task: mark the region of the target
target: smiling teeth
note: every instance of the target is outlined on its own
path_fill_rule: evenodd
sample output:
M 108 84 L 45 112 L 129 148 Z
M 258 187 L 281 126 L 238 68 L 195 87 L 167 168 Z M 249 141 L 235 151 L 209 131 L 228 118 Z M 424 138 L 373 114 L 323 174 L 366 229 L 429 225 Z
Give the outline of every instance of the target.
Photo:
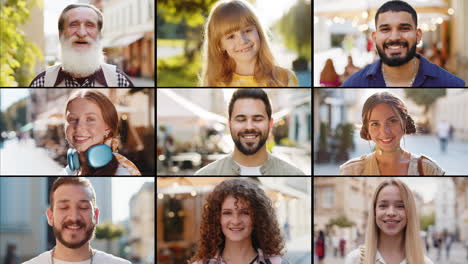
M 67 228 L 75 230 L 79 229 L 82 227 L 76 226 L 68 226 Z
M 394 139 L 390 139 L 384 140 L 382 139 L 383 142 L 389 142 L 393 140 Z
M 244 229 L 242 228 L 240 229 L 236 229 L 230 228 L 231 231 L 240 231 Z
M 80 141 L 83 140 L 88 139 L 88 137 L 75 137 L 75 139 Z

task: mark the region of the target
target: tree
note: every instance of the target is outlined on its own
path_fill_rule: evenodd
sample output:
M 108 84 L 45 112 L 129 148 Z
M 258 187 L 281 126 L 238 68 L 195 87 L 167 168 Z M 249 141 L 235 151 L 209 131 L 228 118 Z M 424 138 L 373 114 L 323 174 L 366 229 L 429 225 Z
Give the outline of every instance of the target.
M 424 112 L 426 114 L 432 104 L 440 97 L 442 97 L 446 95 L 446 88 L 423 89 L 421 88 L 417 89 L 415 88 L 404 88 L 405 96 L 412 100 L 417 104 L 425 107 Z
M 293 6 L 274 26 L 282 36 L 284 40 L 284 44 L 289 48 L 296 51 L 300 57 L 304 57 L 308 60 L 311 60 L 311 31 L 312 33 L 311 24 L 311 2 L 308 3 L 304 0 L 299 0 L 296 5 Z
M 25 23 L 29 17 L 30 13 L 30 8 L 36 4 L 38 0 L 6 0 L 0 2 L 0 87 L 15 86 L 28 86 L 34 72 L 34 67 L 36 62 L 36 58 L 42 58 L 42 54 L 35 44 L 28 41 L 24 32 L 18 27 Z
M 428 230 L 429 226 L 436 224 L 435 223 L 435 212 L 430 213 L 432 214 L 426 215 L 421 216 L 420 221 L 421 230 L 429 231 Z
M 356 225 L 355 222 L 354 222 L 350 220 L 345 216 L 343 215 L 329 220 L 327 226 L 331 226 L 335 225 L 339 227 L 351 227 Z
M 96 226 L 96 232 L 95 234 L 97 239 L 103 239 L 107 241 L 107 250 L 105 251 L 109 252 L 110 250 L 110 244 L 112 240 L 121 237 L 124 233 L 125 232 L 124 228 L 118 225 L 115 225 L 110 222 L 105 222 Z

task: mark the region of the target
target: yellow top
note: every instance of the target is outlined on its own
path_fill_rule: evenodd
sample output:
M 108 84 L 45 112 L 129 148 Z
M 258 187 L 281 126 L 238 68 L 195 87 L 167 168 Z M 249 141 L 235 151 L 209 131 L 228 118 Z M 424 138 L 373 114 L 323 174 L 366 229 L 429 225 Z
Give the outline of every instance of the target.
M 237 87 L 264 87 L 267 85 L 264 83 L 257 83 L 257 82 L 254 78 L 254 76 L 250 76 L 240 75 L 233 73 L 233 77 L 231 83 L 228 85 L 224 85 L 224 83 L 220 83 L 218 86 Z M 294 87 L 299 86 L 298 81 L 295 75 L 292 71 L 288 70 L 288 82 L 287 86 L 290 87 Z

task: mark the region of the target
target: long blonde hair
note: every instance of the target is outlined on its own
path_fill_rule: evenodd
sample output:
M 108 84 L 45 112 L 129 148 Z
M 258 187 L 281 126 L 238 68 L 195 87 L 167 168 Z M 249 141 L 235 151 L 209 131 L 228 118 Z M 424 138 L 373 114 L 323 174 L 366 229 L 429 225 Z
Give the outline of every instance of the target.
M 226 52 L 221 49 L 221 41 L 222 37 L 229 33 L 236 31 L 247 26 L 253 25 L 256 27 L 260 40 L 260 45 L 255 66 L 254 77 L 257 83 L 267 86 L 287 86 L 288 78 L 288 71 L 278 66 L 272 54 L 267 36 L 253 8 L 248 2 L 241 0 L 225 0 L 218 2 L 214 5 L 206 22 L 204 32 L 203 55 L 203 64 L 202 75 L 200 79 L 200 86 L 217 86 L 228 85 L 231 83 L 234 71 L 236 66 L 235 62 Z
M 392 178 L 384 181 L 376 188 L 370 207 L 369 212 L 365 243 L 365 253 L 364 264 L 374 264 L 376 255 L 379 235 L 381 231 L 379 229 L 376 223 L 375 209 L 378 195 L 383 188 L 390 185 L 394 185 L 399 189 L 401 197 L 405 207 L 407 223 L 402 232 L 404 232 L 404 245 L 407 262 L 413 264 L 424 264 L 424 258 L 423 249 L 419 233 L 420 231 L 419 218 L 416 209 L 414 196 L 408 186 L 400 180 Z

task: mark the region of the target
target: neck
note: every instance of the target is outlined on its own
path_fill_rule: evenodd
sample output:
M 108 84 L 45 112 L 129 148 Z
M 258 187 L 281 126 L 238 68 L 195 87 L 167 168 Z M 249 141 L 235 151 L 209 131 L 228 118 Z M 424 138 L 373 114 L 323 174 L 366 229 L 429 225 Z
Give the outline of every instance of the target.
M 235 161 L 243 166 L 250 167 L 254 167 L 261 166 L 268 158 L 268 154 L 266 150 L 266 146 L 264 146 L 258 150 L 255 154 L 250 155 L 246 155 L 241 152 L 235 146 L 235 149 L 233 153 L 233 157 L 234 161 Z
M 378 245 L 378 249 L 380 253 L 386 255 L 400 253 L 404 256 L 405 254 L 405 248 L 403 235 L 405 233 L 402 231 L 398 234 L 393 236 L 389 236 L 385 234 L 381 231 L 379 237 Z
M 387 86 L 411 86 L 413 83 L 416 75 L 419 68 L 419 60 L 416 56 L 408 62 L 400 66 L 396 66 L 392 67 L 382 63 L 382 72 L 384 79 L 387 83 Z
M 405 151 L 399 147 L 401 149 L 396 151 L 391 152 L 385 151 L 382 152 L 382 155 L 376 153 L 379 151 L 376 151 L 375 156 L 379 164 L 394 165 L 399 163 L 404 157 Z
M 92 256 L 91 250 L 90 243 L 88 242 L 79 248 L 73 249 L 66 247 L 59 242 L 57 240 L 57 244 L 53 251 L 53 257 L 60 260 L 65 261 L 73 262 L 84 261 L 90 259 Z
M 228 263 L 248 263 L 258 254 L 255 250 L 252 245 L 251 238 L 241 241 L 234 242 L 229 240 L 226 240 L 224 249 L 222 253 L 222 258 Z
M 241 75 L 249 76 L 253 76 L 255 72 L 256 59 L 253 59 L 249 61 L 236 61 L 236 66 L 235 73 Z

